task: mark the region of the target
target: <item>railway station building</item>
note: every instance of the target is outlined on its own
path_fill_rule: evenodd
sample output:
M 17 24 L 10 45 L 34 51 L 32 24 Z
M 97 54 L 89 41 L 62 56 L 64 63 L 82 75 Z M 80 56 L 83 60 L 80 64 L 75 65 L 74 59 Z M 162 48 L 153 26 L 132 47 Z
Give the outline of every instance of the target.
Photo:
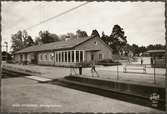
M 27 48 L 25 48 L 14 53 L 14 58 L 15 62 L 20 63 L 26 62 L 30 64 L 48 65 L 61 66 L 65 66 L 76 65 L 76 63 L 87 62 L 95 61 L 96 62 L 105 59 L 112 59 L 113 54 L 112 53 L 112 49 L 107 45 L 98 37 L 87 37 L 83 38 L 79 38 L 75 39 L 74 38 L 66 40 L 50 43 L 32 46 Z

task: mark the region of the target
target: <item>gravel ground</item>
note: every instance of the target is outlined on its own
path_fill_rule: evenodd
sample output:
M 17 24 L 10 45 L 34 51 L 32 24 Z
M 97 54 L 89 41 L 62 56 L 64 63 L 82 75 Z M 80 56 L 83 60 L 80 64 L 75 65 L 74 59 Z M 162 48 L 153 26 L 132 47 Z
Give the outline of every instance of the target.
M 44 77 L 52 79 L 61 78 L 70 74 L 71 73 L 71 69 L 69 68 L 60 67 L 46 66 L 30 65 L 26 65 L 8 64 L 11 66 L 17 68 L 28 69 L 33 71 L 37 71 L 42 73 L 41 76 Z M 144 83 L 154 85 L 154 81 L 153 68 L 147 68 L 147 72 L 151 72 L 150 73 L 142 74 L 141 72 L 129 73 L 123 73 L 123 65 L 122 65 L 120 66 L 119 67 L 119 80 L 124 81 L 132 81 L 138 83 Z M 100 78 L 115 79 L 117 79 L 117 66 L 106 66 L 108 67 L 101 66 L 97 66 L 96 69 L 98 72 L 100 76 Z M 159 69 L 157 67 L 156 72 L 156 86 L 166 87 L 165 86 L 165 69 Z M 91 72 L 91 68 L 83 68 L 83 75 L 90 76 L 92 76 Z M 78 69 L 74 70 L 78 73 Z M 73 72 L 72 72 L 73 74 L 75 73 Z
M 7 112 L 111 112 L 115 113 L 120 112 L 124 113 L 131 112 L 139 113 L 143 112 L 148 113 L 161 113 L 162 111 L 138 105 L 125 102 L 93 94 L 80 91 L 63 87 L 55 85 L 38 83 L 36 81 L 28 79 L 21 77 L 17 78 L 10 78 L 2 79 L 2 111 Z

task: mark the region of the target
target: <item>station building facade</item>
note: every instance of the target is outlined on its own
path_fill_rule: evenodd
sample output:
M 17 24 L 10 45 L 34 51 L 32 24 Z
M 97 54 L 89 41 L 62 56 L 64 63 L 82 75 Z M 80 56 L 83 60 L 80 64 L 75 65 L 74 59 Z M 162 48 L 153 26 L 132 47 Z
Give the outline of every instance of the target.
M 84 37 L 86 38 L 71 39 L 63 41 L 61 41 L 45 44 L 33 46 L 20 50 L 14 53 L 14 60 L 19 63 L 26 61 L 31 64 L 48 65 L 61 66 L 65 66 L 76 65 L 76 63 L 81 63 L 85 62 L 87 63 L 93 61 L 97 62 L 98 61 L 105 59 L 112 59 L 112 49 L 107 45 L 98 37 Z

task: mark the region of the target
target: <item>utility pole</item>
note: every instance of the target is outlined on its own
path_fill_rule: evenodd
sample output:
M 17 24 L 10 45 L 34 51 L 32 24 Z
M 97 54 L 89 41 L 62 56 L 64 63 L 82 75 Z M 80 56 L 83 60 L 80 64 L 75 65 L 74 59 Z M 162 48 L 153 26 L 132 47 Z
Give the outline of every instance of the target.
M 8 42 L 5 41 L 4 44 L 5 42 L 6 52 L 6 63 L 7 63 L 8 51 Z

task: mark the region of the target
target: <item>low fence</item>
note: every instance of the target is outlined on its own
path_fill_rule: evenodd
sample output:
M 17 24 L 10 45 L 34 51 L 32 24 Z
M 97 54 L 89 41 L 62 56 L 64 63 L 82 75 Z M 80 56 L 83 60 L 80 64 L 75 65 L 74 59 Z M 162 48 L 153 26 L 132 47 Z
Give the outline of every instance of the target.
M 88 68 L 84 68 L 80 69 L 76 68 L 71 68 L 71 70 L 70 74 L 79 74 L 84 76 L 93 77 L 99 77 L 109 79 L 117 80 L 132 81 L 138 83 L 146 83 L 159 86 L 165 86 L 165 78 L 166 70 L 162 68 L 159 68 L 153 67 L 149 64 L 128 64 L 118 65 L 120 64 L 115 65 L 115 63 L 112 65 L 103 66 L 101 65 L 96 65 L 94 70 L 91 66 Z M 112 64 L 111 62 L 110 64 Z

